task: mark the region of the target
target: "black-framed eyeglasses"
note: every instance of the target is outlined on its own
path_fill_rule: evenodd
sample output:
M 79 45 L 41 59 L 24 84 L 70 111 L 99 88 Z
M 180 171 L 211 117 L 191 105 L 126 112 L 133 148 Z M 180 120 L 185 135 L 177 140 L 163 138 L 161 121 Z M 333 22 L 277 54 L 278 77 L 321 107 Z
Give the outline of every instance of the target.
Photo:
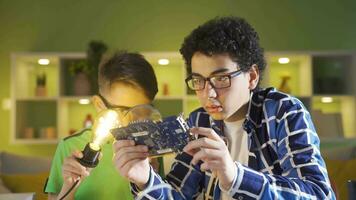
M 200 75 L 194 74 L 192 74 L 185 79 L 185 81 L 189 89 L 196 91 L 204 89 L 206 84 L 205 84 L 207 80 L 213 88 L 218 89 L 227 88 L 231 86 L 231 78 L 235 77 L 241 74 L 242 70 L 240 69 L 229 73 L 212 75 L 206 78 Z
M 124 106 L 113 105 L 110 103 L 109 103 L 107 99 L 100 94 L 97 95 L 100 97 L 104 104 L 107 109 L 111 109 L 117 111 L 123 112 L 125 115 L 131 108 L 132 110 L 132 107 Z
M 124 106 L 113 105 L 110 103 L 109 103 L 107 99 L 100 94 L 97 95 L 100 97 L 107 109 L 111 109 L 117 112 L 118 112 L 122 113 L 124 117 L 130 112 L 136 116 L 136 118 L 138 118 L 137 116 L 145 116 L 149 115 L 146 113 L 150 113 L 153 117 L 154 114 L 157 118 L 158 114 L 160 119 L 161 116 L 158 110 L 154 108 L 155 107 L 151 104 L 140 104 L 132 107 Z

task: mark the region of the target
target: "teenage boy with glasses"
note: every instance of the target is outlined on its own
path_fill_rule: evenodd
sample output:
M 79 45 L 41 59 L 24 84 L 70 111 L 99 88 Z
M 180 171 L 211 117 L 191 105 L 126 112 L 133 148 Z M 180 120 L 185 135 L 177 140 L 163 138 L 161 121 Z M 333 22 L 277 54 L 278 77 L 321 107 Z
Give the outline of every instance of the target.
M 319 150 L 319 139 L 315 130 L 309 113 L 298 99 L 287 94 L 282 93 L 273 88 L 262 89 L 258 87 L 265 65 L 263 50 L 260 46 L 257 33 L 244 19 L 236 17 L 224 17 L 211 20 L 195 29 L 185 40 L 180 50 L 185 60 L 190 75 L 186 80 L 188 87 L 195 91 L 202 107 L 192 112 L 189 117 L 189 123 L 193 127 L 190 132 L 199 136 L 199 139 L 190 142 L 184 149 L 184 153 L 178 154 L 170 172 L 166 177 L 167 181 L 173 188 L 172 193 L 175 199 L 196 199 L 202 192 L 205 199 L 335 199 L 328 177 L 325 165 Z M 134 161 L 141 154 L 132 147 L 128 141 L 119 141 L 114 145 L 116 153 L 122 155 L 120 159 L 116 161 L 118 170 L 132 182 L 132 191 L 137 196 L 141 190 L 153 188 L 163 182 L 159 175 L 149 168 L 147 163 L 139 163 Z M 149 192 L 146 199 L 167 199 L 169 190 L 161 188 Z M 141 176 L 134 175 L 139 171 Z M 130 152 L 132 156 L 124 153 Z
M 45 188 L 45 192 L 49 193 L 49 199 L 58 199 L 64 196 L 74 184 L 78 177 L 80 177 L 80 181 L 65 199 L 81 199 L 85 200 L 92 199 L 104 200 L 117 199 L 133 199 L 127 180 L 118 174 L 112 162 L 113 154 L 112 146 L 111 142 L 103 145 L 102 150 L 102 157 L 97 167 L 91 170 L 81 165 L 76 158 L 80 158 L 83 156 L 81 152 L 86 144 L 91 141 L 93 132 L 89 129 L 84 129 L 73 135 L 63 139 L 59 143 L 53 160 L 49 178 Z M 98 78 L 99 88 L 99 94 L 92 98 L 93 104 L 97 112 L 107 109 L 112 109 L 117 111 L 121 117 L 132 108 L 137 106 L 150 104 L 153 100 L 157 92 L 157 81 L 152 67 L 141 54 L 123 52 L 114 55 L 100 65 Z

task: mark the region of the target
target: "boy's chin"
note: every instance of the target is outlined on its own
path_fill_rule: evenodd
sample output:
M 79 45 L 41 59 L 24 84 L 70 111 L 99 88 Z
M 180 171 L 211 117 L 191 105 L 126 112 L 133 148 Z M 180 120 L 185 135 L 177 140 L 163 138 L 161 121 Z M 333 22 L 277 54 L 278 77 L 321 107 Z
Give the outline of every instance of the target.
M 216 113 L 209 113 L 210 116 L 215 120 L 224 120 L 226 117 L 224 113 L 220 112 Z

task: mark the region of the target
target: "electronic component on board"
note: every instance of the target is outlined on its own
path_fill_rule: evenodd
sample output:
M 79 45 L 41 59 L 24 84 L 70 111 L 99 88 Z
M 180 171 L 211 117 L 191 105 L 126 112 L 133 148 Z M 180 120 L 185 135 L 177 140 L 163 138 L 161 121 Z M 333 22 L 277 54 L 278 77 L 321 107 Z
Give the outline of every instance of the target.
M 159 122 L 155 122 L 151 120 L 143 120 L 131 122 L 128 126 L 114 129 L 111 132 L 116 140 L 134 140 L 137 145 L 144 145 L 148 146 L 150 156 L 156 156 L 164 154 L 181 152 L 188 142 L 195 138 L 189 133 L 189 127 L 187 123 L 184 119 L 182 115 L 177 116 L 179 117 L 174 116 L 168 117 Z

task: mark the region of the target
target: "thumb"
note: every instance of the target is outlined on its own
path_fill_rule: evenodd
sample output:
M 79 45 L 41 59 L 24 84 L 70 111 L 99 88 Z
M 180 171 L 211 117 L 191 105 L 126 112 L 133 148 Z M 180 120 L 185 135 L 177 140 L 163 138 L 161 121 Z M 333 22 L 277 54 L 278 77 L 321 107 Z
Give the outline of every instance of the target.
M 80 151 L 79 150 L 75 150 L 74 152 L 73 150 L 72 156 L 76 158 L 82 158 L 83 157 L 83 153 Z

